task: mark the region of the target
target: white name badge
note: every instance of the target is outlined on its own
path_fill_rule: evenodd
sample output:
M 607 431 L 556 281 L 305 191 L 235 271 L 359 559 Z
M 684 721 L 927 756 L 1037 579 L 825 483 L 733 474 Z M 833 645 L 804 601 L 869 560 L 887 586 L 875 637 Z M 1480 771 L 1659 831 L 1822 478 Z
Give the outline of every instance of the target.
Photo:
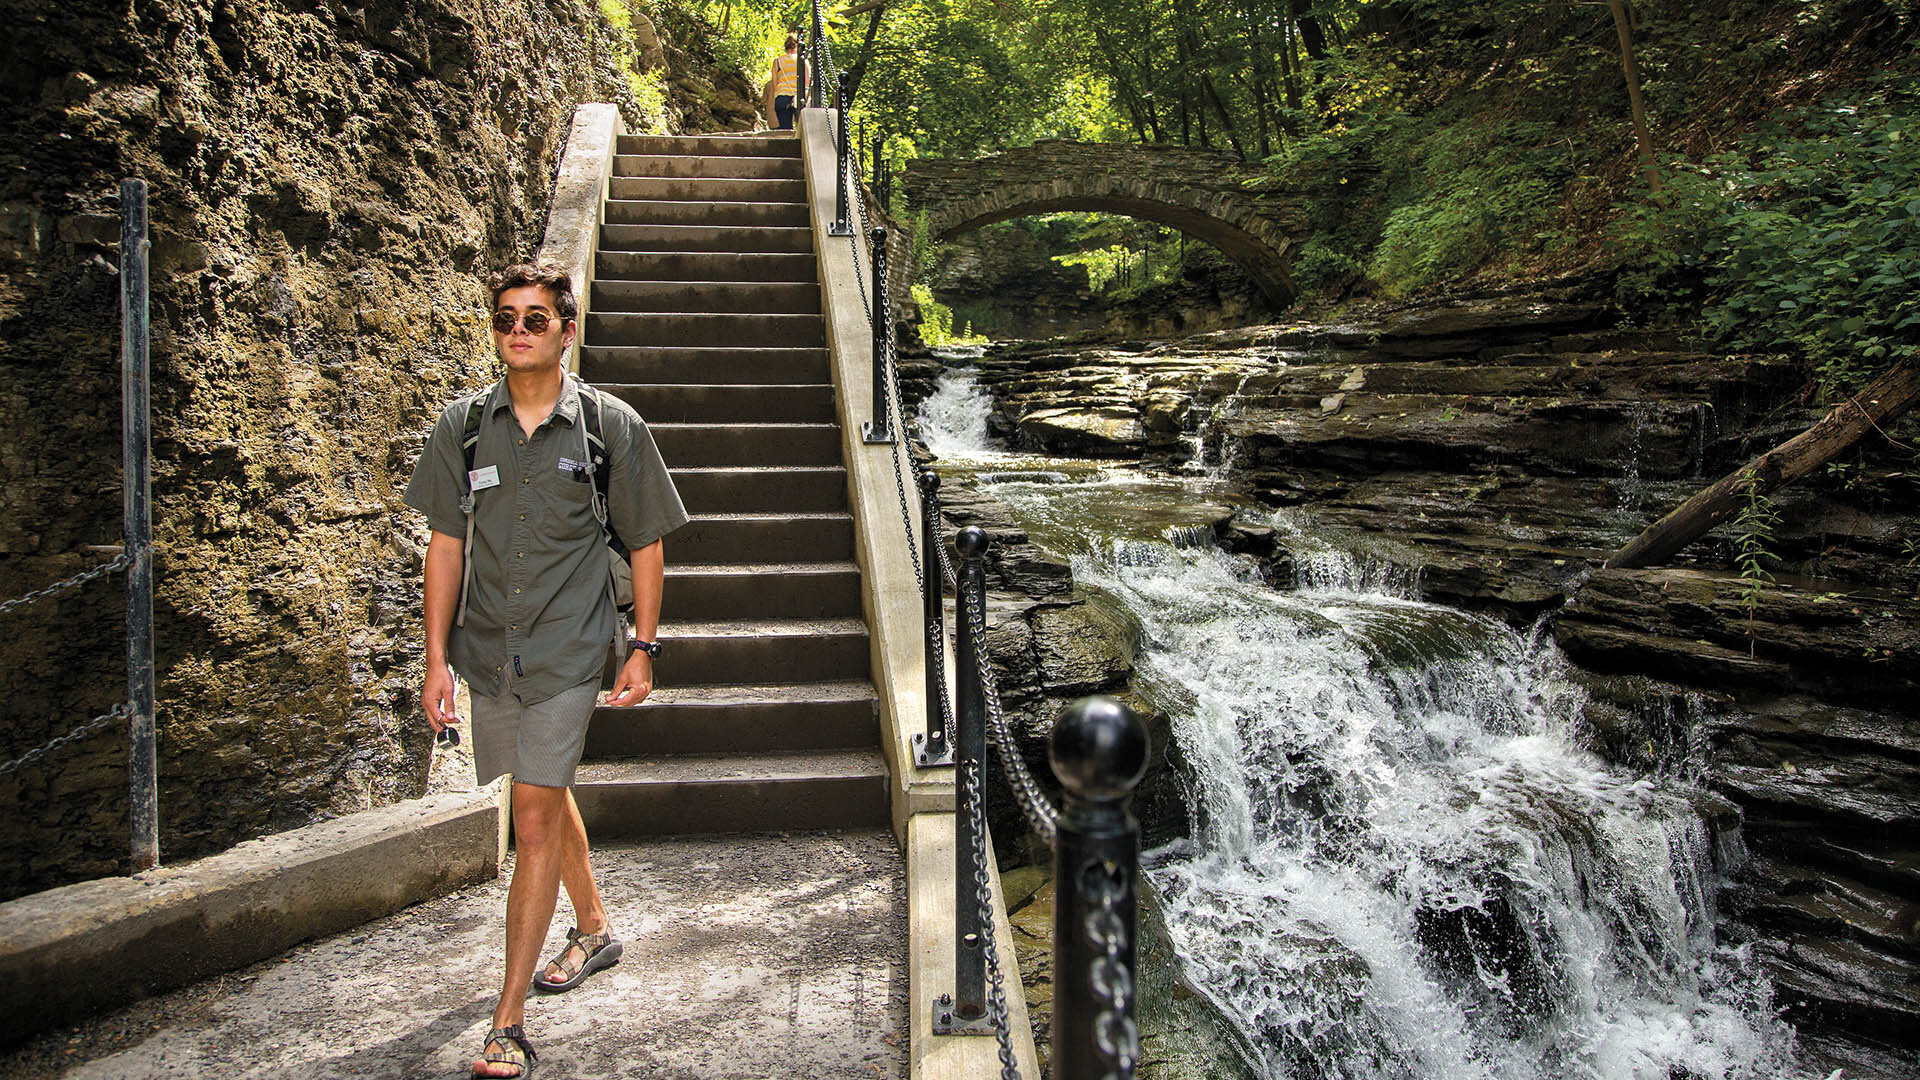
M 497 466 L 490 466 L 467 472 L 470 491 L 478 491 L 494 487 L 500 484 Z

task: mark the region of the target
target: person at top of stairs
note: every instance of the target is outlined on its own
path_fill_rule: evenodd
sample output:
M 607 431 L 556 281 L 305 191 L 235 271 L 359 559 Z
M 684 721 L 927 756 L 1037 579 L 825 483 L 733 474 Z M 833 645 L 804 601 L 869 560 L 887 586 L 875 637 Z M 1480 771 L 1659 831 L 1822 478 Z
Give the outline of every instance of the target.
M 783 54 L 774 60 L 764 95 L 764 112 L 778 130 L 792 131 L 797 110 L 797 91 L 800 62 L 798 54 L 799 44 L 797 34 L 790 32 L 786 38 Z
M 578 333 L 576 299 L 563 269 L 520 264 L 492 275 L 492 334 L 506 375 L 488 390 L 450 403 L 433 428 L 403 501 L 426 514 L 432 531 L 425 565 L 426 717 L 436 733 L 455 725 L 453 671 L 457 670 L 472 689 L 474 757 L 480 783 L 511 773 L 516 862 L 508 898 L 505 981 L 474 1076 L 512 1077 L 529 1075 L 536 1057 L 522 1025 L 528 987 L 565 991 L 621 956 L 590 868 L 586 832 L 571 790 L 606 667 L 618 666 L 609 705 L 637 705 L 651 693 L 664 568 L 662 537 L 689 519 L 647 427 L 631 406 L 569 379 L 560 361 Z M 612 589 L 604 530 L 609 526 L 630 548 L 636 638 L 628 640 Z M 564 881 L 578 924 L 536 981 L 533 974 Z M 588 409 L 596 409 L 608 480 L 603 525 Z

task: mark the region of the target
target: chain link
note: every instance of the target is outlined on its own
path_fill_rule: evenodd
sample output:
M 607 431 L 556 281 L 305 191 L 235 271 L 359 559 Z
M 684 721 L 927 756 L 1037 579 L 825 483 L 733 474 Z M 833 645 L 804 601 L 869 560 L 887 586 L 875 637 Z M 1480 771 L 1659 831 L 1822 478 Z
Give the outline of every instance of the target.
M 1082 923 L 1088 940 L 1100 950 L 1089 971 L 1090 986 L 1098 1007 L 1093 1026 L 1095 1048 L 1106 1067 L 1106 1080 L 1132 1076 L 1139 1059 L 1139 1039 L 1137 1026 L 1131 1016 L 1136 983 L 1123 955 L 1128 945 L 1126 925 L 1119 908 L 1127 895 L 1127 870 L 1113 861 L 1103 859 L 1086 865 L 1082 882 L 1094 903 Z
M 1001 1063 L 1001 1080 L 1021 1080 L 1011 1043 L 1010 1023 L 1003 975 L 998 957 L 989 880 L 985 863 L 986 829 L 984 818 L 980 761 L 961 765 L 970 809 L 969 820 L 975 842 L 970 852 L 986 970 L 989 980 L 987 1018 L 993 1027 Z
M 987 730 L 1004 772 L 1031 827 L 1051 848 L 1056 846 L 1058 812 L 1041 792 L 1016 745 L 1000 701 L 998 687 L 985 648 L 976 650 L 976 660 L 986 706 Z M 960 615 L 968 620 L 975 640 L 984 643 L 986 633 L 984 602 L 962 589 L 964 610 Z
M 18 598 L 0 604 L 0 616 L 39 600 L 48 598 L 131 565 L 133 556 L 124 551 L 107 562 L 80 572 L 70 577 Z
M 133 708 L 132 703 L 120 703 L 110 710 L 63 735 L 59 736 L 11 761 L 0 763 L 0 777 L 33 763 L 55 750 L 94 734 L 116 720 L 124 720 L 132 716 Z

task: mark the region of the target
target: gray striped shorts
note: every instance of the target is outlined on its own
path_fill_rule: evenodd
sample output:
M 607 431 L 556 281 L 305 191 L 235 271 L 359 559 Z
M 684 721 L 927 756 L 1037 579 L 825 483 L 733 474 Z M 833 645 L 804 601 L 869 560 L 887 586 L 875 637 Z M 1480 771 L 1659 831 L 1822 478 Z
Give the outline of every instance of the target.
M 572 787 L 599 689 L 598 676 L 539 703 L 524 705 L 515 698 L 510 678 L 503 682 L 500 695 L 491 699 L 474 692 L 471 697 L 473 751 L 478 783 L 484 785 L 503 774 L 511 773 L 515 782 L 547 787 Z

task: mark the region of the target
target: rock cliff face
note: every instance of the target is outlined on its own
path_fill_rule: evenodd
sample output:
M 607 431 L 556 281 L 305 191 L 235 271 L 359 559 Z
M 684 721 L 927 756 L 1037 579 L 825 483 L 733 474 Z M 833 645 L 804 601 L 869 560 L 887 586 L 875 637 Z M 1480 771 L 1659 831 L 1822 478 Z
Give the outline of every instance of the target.
M 419 793 L 429 738 L 418 718 L 418 577 L 425 525 L 398 500 L 430 420 L 444 401 L 493 377 L 482 272 L 533 251 L 572 112 L 584 100 L 620 101 L 631 128 L 674 127 L 695 105 L 678 91 L 652 116 L 633 97 L 648 26 L 614 27 L 593 0 L 503 6 L 471 0 L 378 0 L 368 3 L 169 0 L 63 5 L 7 1 L 8 57 L 0 73 L 0 365 L 0 596 L 16 596 L 99 560 L 82 546 L 120 541 L 117 183 L 141 175 L 152 185 L 152 366 L 160 806 L 163 859 L 190 857 L 254 835 Z M 0 760 L 7 760 L 103 711 L 124 694 L 123 600 L 118 576 L 9 616 L 0 650 Z M 115 728 L 0 778 L 9 825 L 0 841 L 0 898 L 126 868 L 126 740 Z
M 1222 467 L 1276 514 L 1249 514 L 1216 527 L 1225 547 L 1263 558 L 1278 583 L 1293 580 L 1293 550 L 1312 533 L 1336 535 L 1416 573 L 1427 598 L 1546 627 L 1588 675 L 1595 748 L 1632 768 L 1688 770 L 1740 811 L 1716 816 L 1725 841 L 1747 852 L 1724 899 L 1734 939 L 1753 942 L 1814 1059 L 1867 1076 L 1899 1071 L 1920 1045 L 1920 723 L 1913 706 L 1920 661 L 1919 491 L 1911 448 L 1920 443 L 1920 419 L 1909 417 L 1820 476 L 1774 494 L 1773 581 L 1757 588 L 1734 573 L 1726 530 L 1697 541 L 1668 568 L 1596 571 L 1604 557 L 1688 495 L 1818 418 L 1789 366 L 1704 352 L 1670 336 L 1612 327 L 1604 309 L 1573 286 L 1558 292 L 1386 310 L 1356 325 L 1252 327 L 1179 340 L 1077 347 L 1043 344 L 992 349 L 976 364 L 995 401 L 993 433 L 1038 450 Z M 935 364 L 906 364 L 910 398 L 930 385 Z

